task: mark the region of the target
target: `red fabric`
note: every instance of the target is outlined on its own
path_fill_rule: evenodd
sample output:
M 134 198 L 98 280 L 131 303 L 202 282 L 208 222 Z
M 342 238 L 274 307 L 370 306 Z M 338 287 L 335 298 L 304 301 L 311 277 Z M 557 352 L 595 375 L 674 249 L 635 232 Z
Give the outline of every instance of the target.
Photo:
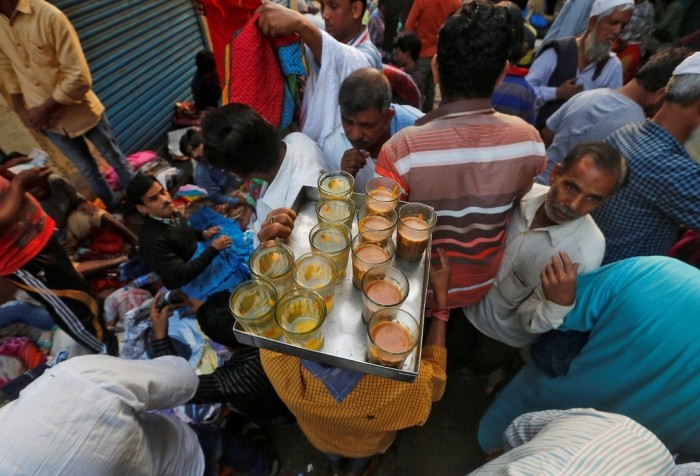
M 276 128 L 280 127 L 284 90 L 284 78 L 278 62 L 275 47 L 290 43 L 299 40 L 294 36 L 275 38 L 263 36 L 257 25 L 258 14 L 255 14 L 231 43 L 231 69 L 229 91 L 230 102 L 247 104 Z
M 383 72 L 390 84 L 392 89 L 392 95 L 394 98 L 394 102 L 406 104 L 421 109 L 421 95 L 417 86 L 410 75 L 395 67 L 387 64 L 382 64 Z
M 92 234 L 89 249 L 93 252 L 99 255 L 120 255 L 124 250 L 124 240 L 120 235 L 101 229 L 97 229 Z
M 28 337 L 10 337 L 0 341 L 0 355 L 15 357 L 21 360 L 27 370 L 30 370 L 47 361 L 45 356 Z
M 244 26 L 253 15 L 255 10 L 262 4 L 262 0 L 203 0 L 204 13 L 206 17 L 213 52 L 215 56 L 216 62 L 221 84 L 225 84 L 224 69 L 225 48 L 231 41 L 236 31 L 244 27 Z

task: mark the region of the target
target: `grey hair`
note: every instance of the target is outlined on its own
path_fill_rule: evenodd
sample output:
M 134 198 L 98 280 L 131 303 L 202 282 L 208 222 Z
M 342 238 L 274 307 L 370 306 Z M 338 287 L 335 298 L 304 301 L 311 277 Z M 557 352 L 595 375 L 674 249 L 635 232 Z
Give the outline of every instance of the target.
M 682 74 L 684 75 L 672 76 L 666 87 L 666 101 L 673 102 L 685 107 L 689 106 L 700 100 L 700 74 Z
M 370 109 L 377 109 L 382 113 L 386 113 L 390 107 L 392 96 L 390 83 L 383 73 L 376 69 L 367 67 L 355 71 L 346 78 L 341 85 L 339 92 L 338 102 L 342 112 L 345 114 L 353 114 Z

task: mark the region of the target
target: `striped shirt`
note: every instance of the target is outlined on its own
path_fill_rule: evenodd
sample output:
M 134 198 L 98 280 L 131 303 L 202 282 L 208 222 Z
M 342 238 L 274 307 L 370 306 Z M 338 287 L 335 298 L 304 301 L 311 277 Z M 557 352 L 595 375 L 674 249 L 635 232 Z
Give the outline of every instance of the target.
M 419 374 L 415 382 L 407 383 L 371 375 L 363 376 L 352 391 L 339 404 L 321 381 L 302 365 L 299 358 L 266 350 L 260 350 L 260 357 L 266 373 L 280 397 L 295 416 L 300 427 L 311 444 L 322 452 L 353 458 L 366 457 L 385 452 L 393 442 L 398 430 L 423 424 L 427 421 L 433 403 L 442 397 L 446 383 L 446 348 L 434 345 L 423 348 Z
M 568 410 L 550 410 L 524 414 L 513 421 L 504 433 L 504 440 L 506 453 L 471 473 L 471 475 L 573 475 L 660 475 L 699 474 L 700 464 L 696 463 L 676 466 L 670 453 L 658 438 L 642 426 L 625 416 L 588 409 L 577 408 Z
M 545 148 L 536 130 L 520 118 L 495 112 L 491 107 L 489 98 L 449 103 L 428 114 L 416 122 L 417 126 L 407 128 L 399 132 L 386 143 L 380 152 L 376 167 L 377 173 L 397 180 L 406 193 L 404 199 L 429 205 L 436 210 L 438 218 L 433 237 L 433 246 L 443 248 L 451 259 L 452 278 L 448 304 L 451 309 L 476 303 L 486 295 L 498 270 L 503 255 L 506 223 L 516 199 L 526 193 L 545 164 Z
M 595 211 L 592 215 L 606 238 L 606 251 L 603 264 L 635 256 L 664 255 L 677 240 L 678 227 L 682 224 L 693 230 L 700 230 L 700 165 L 691 158 L 683 146 L 666 130 L 651 119 L 643 123 L 628 125 L 612 133 L 606 141 L 628 159 L 630 171 L 628 183 Z

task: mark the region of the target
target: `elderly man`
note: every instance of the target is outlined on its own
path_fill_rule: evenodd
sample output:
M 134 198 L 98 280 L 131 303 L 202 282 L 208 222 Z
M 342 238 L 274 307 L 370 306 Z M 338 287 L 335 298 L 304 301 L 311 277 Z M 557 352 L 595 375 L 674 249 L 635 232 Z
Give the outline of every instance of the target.
M 364 68 L 354 72 L 344 80 L 341 86 L 338 100 L 340 107 L 342 126 L 337 128 L 324 142 L 323 150 L 330 168 L 334 170 L 340 169 L 351 173 L 355 178 L 355 192 L 364 193 L 364 186 L 374 175 L 375 166 L 374 162 L 385 142 L 400 130 L 412 125 L 424 114 L 414 107 L 391 103 L 391 87 L 385 76 L 374 68 Z
M 589 214 L 607 200 L 627 178 L 626 160 L 612 147 L 602 142 L 580 144 L 569 153 L 562 164 L 558 164 L 551 175 L 550 188 L 537 184 L 523 197 L 508 223 L 505 255 L 493 285 L 484 299 L 474 305 L 462 309 L 473 326 L 487 336 L 512 347 L 521 348 L 531 343 L 537 335 L 558 327 L 573 307 L 576 297 L 576 275 L 599 268 L 605 249 L 604 237 Z
M 535 126 L 540 130 L 544 128 L 547 119 L 566 101 L 581 91 L 604 87 L 616 89 L 622 86 L 622 68 L 619 59 L 609 50 L 631 17 L 634 4 L 633 0 L 596 0 L 591 11 L 588 27 L 584 35 L 558 39 L 545 43 L 534 61 L 526 78 L 534 87 L 536 94 L 535 110 L 536 114 Z
M 318 143 L 322 147 L 327 136 L 341 124 L 337 100 L 340 84 L 354 70 L 368 66 L 381 70 L 382 66 L 381 57 L 376 47 L 372 44 L 367 29 L 363 26 L 362 21 L 366 8 L 367 0 L 321 0 L 322 15 L 325 23 L 325 31 L 319 30 L 310 19 L 300 13 L 271 2 L 265 2 L 258 10 L 260 14 L 258 24 L 262 32 L 273 36 L 298 34 L 306 46 L 306 57 L 309 68 L 309 77 L 306 83 L 301 114 L 302 132 Z
M 676 241 L 678 228 L 682 224 L 694 230 L 700 230 L 700 164 L 692 159 L 683 145 L 700 125 L 700 53 L 694 53 L 676 68 L 666 88 L 666 101 L 653 118 L 643 123 L 629 125 L 614 132 L 607 141 L 628 159 L 633 173 L 626 188 L 596 211 L 593 216 L 606 238 L 607 248 L 603 263 L 607 263 L 634 256 L 655 255 L 665 254 Z
M 92 90 L 92 78 L 76 32 L 64 14 L 54 6 L 43 0 L 5 0 L 0 2 L 0 14 L 4 16 L 0 22 L 0 75 L 11 98 L 13 107 L 25 125 L 45 134 L 79 170 L 94 191 L 111 210 L 119 207 L 119 201 L 112 192 L 89 149 L 86 140 L 90 141 L 109 164 L 113 166 L 123 187 L 128 185 L 134 174 L 114 138 L 102 104 Z
M 443 247 L 450 256 L 453 276 L 448 307 L 453 308 L 476 303 L 486 295 L 498 270 L 504 252 L 506 222 L 518 199 L 528 192 L 534 178 L 545 164 L 544 147 L 536 130 L 518 117 L 495 112 L 490 105 L 490 96 L 506 68 L 511 36 L 502 8 L 483 3 L 473 2 L 465 5 L 447 20 L 440 31 L 437 56 L 432 69 L 443 95 L 443 105 L 417 121 L 417 126 L 401 130 L 385 144 L 380 153 L 376 166 L 377 173 L 394 179 L 402 186 L 407 200 L 422 202 L 435 208 L 438 217 L 433 236 L 433 245 Z M 464 65 L 479 65 L 479 68 L 465 68 Z
M 547 120 L 547 126 L 542 130 L 541 135 L 547 147 L 547 166 L 544 172 L 538 176 L 537 183 L 547 184 L 549 176 L 555 165 L 560 163 L 569 150 L 579 143 L 584 142 L 605 140 L 610 133 L 626 125 L 643 121 L 657 112 L 665 98 L 666 85 L 673 71 L 690 53 L 687 49 L 680 47 L 666 50 L 651 57 L 647 63 L 635 73 L 635 77 L 621 88 L 616 90 L 604 88 L 579 93 L 568 101 Z

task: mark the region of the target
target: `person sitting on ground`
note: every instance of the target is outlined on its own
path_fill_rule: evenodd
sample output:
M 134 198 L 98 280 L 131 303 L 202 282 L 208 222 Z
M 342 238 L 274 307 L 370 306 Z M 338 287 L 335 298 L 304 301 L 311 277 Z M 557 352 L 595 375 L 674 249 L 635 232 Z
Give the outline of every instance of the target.
M 573 307 L 576 297 L 576 275 L 597 269 L 602 261 L 605 249 L 604 237 L 589 214 L 603 203 L 625 182 L 628 172 L 626 161 L 613 147 L 601 142 L 580 144 L 569 153 L 562 164 L 557 166 L 550 180 L 550 188 L 537 184 L 523 197 L 511 216 L 508 224 L 505 255 L 493 285 L 484 299 L 473 305 L 463 308 L 464 313 L 476 332 L 472 332 L 471 359 L 481 372 L 488 373 L 507 363 L 516 354 L 515 350 L 528 346 L 538 335 L 558 327 Z M 489 347 L 494 350 L 480 351 Z
M 386 452 L 394 441 L 399 430 L 423 424 L 427 421 L 433 403 L 441 399 L 446 385 L 446 365 L 445 332 L 449 315 L 445 308 L 442 313 L 434 314 L 422 350 L 420 369 L 416 381 L 411 383 L 397 381 L 345 369 L 339 369 L 300 359 L 296 357 L 267 350 L 259 351 L 263 368 L 280 397 L 295 416 L 302 431 L 314 447 L 326 454 L 337 472 L 346 461 L 351 467 L 350 475 L 361 475 L 378 465 L 382 454 Z M 430 269 L 430 278 L 440 307 L 446 307 L 450 275 L 450 267 L 446 254 L 439 249 L 440 266 Z M 284 211 L 278 211 L 279 222 L 265 225 L 271 229 L 280 222 Z M 329 388 L 340 389 L 331 393 Z
M 674 457 L 657 437 L 641 425 L 626 416 L 598 411 L 590 408 L 573 408 L 568 410 L 549 410 L 527 413 L 518 417 L 508 426 L 503 436 L 505 453 L 473 472 L 468 476 L 479 476 L 497 474 L 566 474 L 572 476 L 588 476 L 592 474 L 681 475 L 700 475 L 700 463 L 674 464 Z
M 256 178 L 265 181 L 256 205 L 255 213 L 251 219 L 250 227 L 256 232 L 261 228 L 261 219 L 274 209 L 281 207 L 291 207 L 303 185 L 316 186 L 319 177 L 328 167 L 322 151 L 314 141 L 302 133 L 292 133 L 279 140 L 273 126 L 249 106 L 237 103 L 231 103 L 208 114 L 203 121 L 204 153 L 206 160 L 216 166 L 230 171 L 243 181 Z
M 206 269 L 219 252 L 229 247 L 233 241 L 226 235 L 219 236 L 199 255 L 194 258 L 198 241 L 208 241 L 220 232 L 219 227 L 213 227 L 203 231 L 196 230 L 188 225 L 176 210 L 170 194 L 154 177 L 141 174 L 137 174 L 129 185 L 126 192 L 128 198 L 145 217 L 139 231 L 140 254 L 160 276 L 166 287 L 170 289 L 176 289 L 192 281 Z
M 581 92 L 569 100 L 547 120 L 547 126 L 540 132 L 547 149 L 547 167 L 536 179 L 538 183 L 547 184 L 551 171 L 574 146 L 582 142 L 599 141 L 605 140 L 611 133 L 626 125 L 644 121 L 646 117 L 653 117 L 665 100 L 666 87 L 674 69 L 691 53 L 686 48 L 680 47 L 666 50 L 651 57 L 645 65 L 637 71 L 634 78 L 618 90 L 603 88 Z
M 214 109 L 219 105 L 222 93 L 222 89 L 219 81 L 214 54 L 210 51 L 205 51 L 198 52 L 195 58 L 196 68 L 196 72 L 191 83 L 191 89 L 197 111 L 201 113 Z
M 670 257 L 651 256 L 625 259 L 578 277 L 576 304 L 557 331 L 551 331 L 558 338 L 550 338 L 542 352 L 533 353 L 533 358 L 498 395 L 479 423 L 478 438 L 482 449 L 487 452 L 502 446 L 502 435 L 509 424 L 521 414 L 544 409 L 593 408 L 607 412 L 619 413 L 635 420 L 656 435 L 671 452 L 692 455 L 700 455 L 700 382 L 697 378 L 697 370 L 700 366 L 700 329 L 697 325 L 697 318 L 700 314 L 700 270 Z M 570 335 L 589 335 L 577 354 L 572 358 Z
M 190 307 L 190 312 L 196 312 L 197 320 L 204 334 L 212 340 L 227 347 L 231 352 L 231 356 L 211 374 L 199 375 L 199 386 L 190 401 L 194 403 L 204 403 L 225 402 L 237 412 L 251 418 L 269 418 L 283 413 L 285 408 L 268 379 L 262 367 L 258 348 L 239 344 L 233 331 L 235 321 L 228 307 L 230 292 L 220 292 L 212 295 L 203 303 L 183 295 L 181 300 Z M 171 339 L 168 335 L 168 319 L 172 317 L 161 313 L 151 313 L 150 355 L 153 359 L 165 355 L 178 355 Z
M 56 224 L 57 237 L 78 272 L 84 275 L 96 273 L 115 267 L 128 259 L 128 252 L 114 258 L 81 260 L 76 249 L 97 230 L 103 230 L 114 234 L 120 237 L 131 246 L 133 251 L 138 245 L 138 238 L 116 218 L 111 214 L 89 202 L 83 195 L 78 192 L 74 185 L 59 175 L 51 174 L 48 178 L 47 186 L 36 189 L 33 193 L 46 213 L 53 218 Z
M 340 105 L 342 125 L 334 130 L 324 143 L 323 150 L 330 169 L 346 171 L 355 177 L 355 191 L 363 194 L 365 185 L 374 175 L 374 163 L 384 143 L 400 130 L 413 125 L 417 119 L 423 116 L 422 111 L 410 106 L 391 103 L 391 87 L 386 77 L 380 72 L 372 68 L 364 68 L 354 72 L 343 81 L 339 93 L 338 101 Z
M 536 94 L 535 111 L 536 115 L 535 126 L 539 131 L 545 127 L 547 119 L 574 95 L 582 91 L 605 87 L 616 89 L 622 87 L 622 69 L 620 61 L 611 50 L 612 45 L 618 37 L 621 31 L 630 19 L 634 5 L 634 0 L 596 0 L 591 10 L 588 27 L 583 35 L 552 40 L 543 44 L 526 77 L 535 89 Z
M 263 34 L 277 36 L 297 34 L 306 46 L 305 55 L 310 72 L 306 82 L 301 112 L 301 131 L 322 146 L 326 138 L 341 122 L 337 101 L 339 85 L 352 71 L 365 67 L 372 67 L 381 71 L 382 65 L 380 53 L 371 41 L 369 33 L 362 22 L 368 0 L 321 0 L 323 19 L 325 23 L 325 31 L 318 28 L 311 19 L 297 12 L 272 2 L 266 2 L 257 10 L 260 14 L 258 25 Z
M 425 91 L 424 76 L 417 64 L 422 45 L 420 39 L 416 33 L 411 31 L 407 31 L 400 34 L 396 39 L 394 45 L 394 62 L 405 72 L 410 75 L 416 85 L 421 92 Z

